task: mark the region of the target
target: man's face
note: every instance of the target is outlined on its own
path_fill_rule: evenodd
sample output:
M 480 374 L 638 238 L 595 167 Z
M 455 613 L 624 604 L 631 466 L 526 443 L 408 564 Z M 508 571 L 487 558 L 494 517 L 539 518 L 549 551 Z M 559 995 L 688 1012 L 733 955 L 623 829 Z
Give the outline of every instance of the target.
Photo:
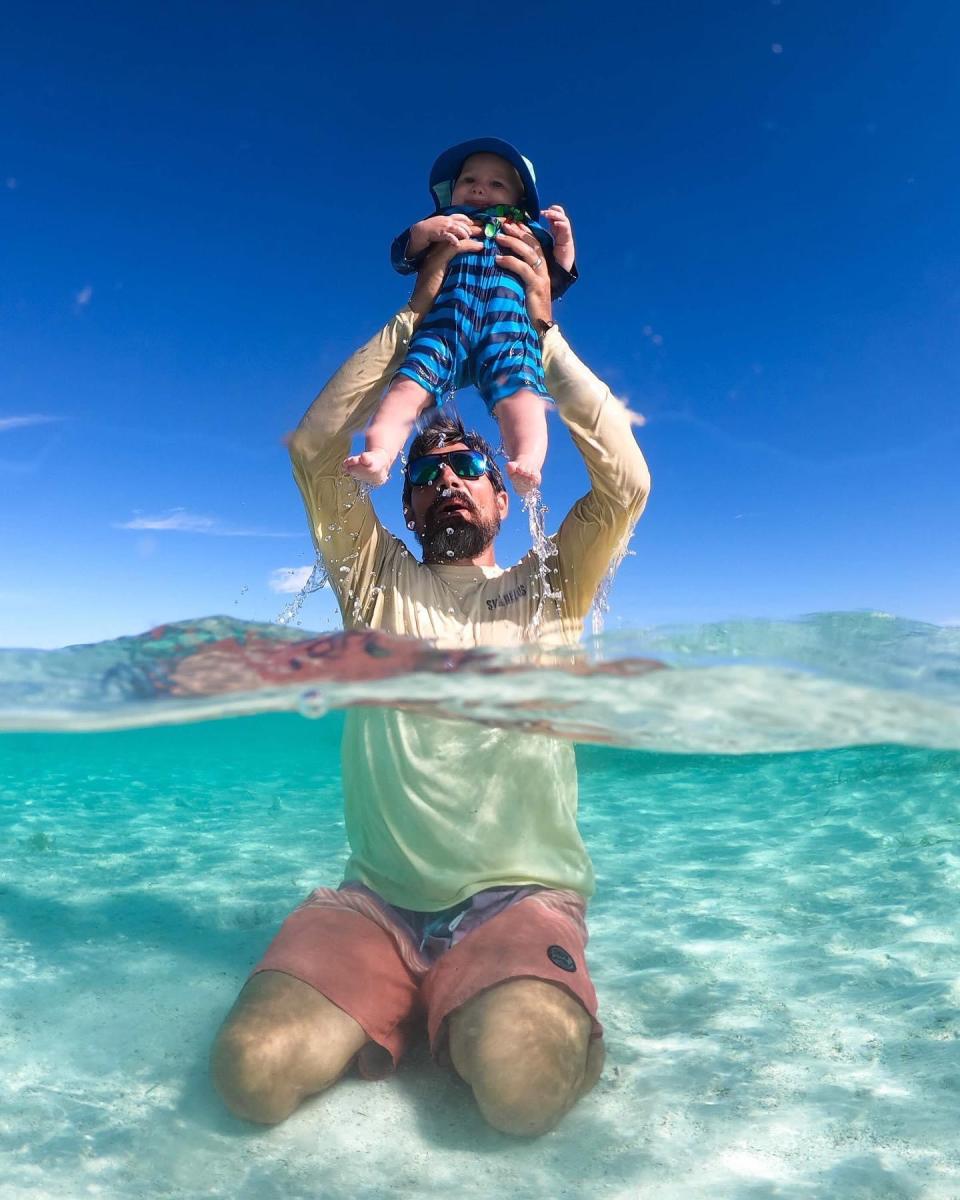
M 492 543 L 508 510 L 508 494 L 496 489 L 487 473 L 475 480 L 459 478 L 445 461 L 436 480 L 429 484 L 412 488 L 407 517 L 419 542 L 424 548 L 424 562 L 453 563 L 476 558 Z M 455 442 L 438 447 L 430 456 L 469 449 L 463 442 Z
M 519 204 L 523 194 L 522 185 L 515 168 L 504 159 L 494 154 L 483 153 L 470 156 L 463 164 L 452 193 L 452 205 L 472 207 L 487 207 L 501 204 L 515 206 Z

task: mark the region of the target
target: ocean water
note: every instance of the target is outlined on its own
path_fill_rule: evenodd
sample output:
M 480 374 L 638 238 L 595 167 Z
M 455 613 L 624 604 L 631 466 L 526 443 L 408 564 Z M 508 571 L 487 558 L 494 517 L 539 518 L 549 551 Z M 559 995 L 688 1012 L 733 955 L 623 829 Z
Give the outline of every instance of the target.
M 960 1199 L 960 632 L 872 614 L 823 614 L 794 622 L 745 622 L 608 635 L 590 642 L 576 663 L 562 656 L 449 654 L 392 639 L 331 636 L 211 618 L 93 647 L 0 653 L 0 920 L 0 1192 L 5 1197 L 229 1197 L 235 1200 L 456 1196 L 883 1200 Z M 375 1084 L 351 1075 L 273 1130 L 246 1125 L 224 1112 L 207 1079 L 208 1046 L 245 977 L 287 912 L 315 885 L 337 883 L 346 856 L 338 776 L 343 707 L 393 703 L 576 741 L 582 828 L 597 874 L 588 954 L 606 1032 L 607 1066 L 598 1087 L 545 1138 L 520 1143 L 484 1126 L 468 1088 L 416 1046 L 395 1077 Z

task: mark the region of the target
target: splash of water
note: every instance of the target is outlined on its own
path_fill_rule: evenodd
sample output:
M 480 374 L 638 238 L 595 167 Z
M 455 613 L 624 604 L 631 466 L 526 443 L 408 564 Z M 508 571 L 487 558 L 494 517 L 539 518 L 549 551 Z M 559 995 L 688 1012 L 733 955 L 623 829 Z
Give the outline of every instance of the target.
M 536 636 L 540 632 L 546 600 L 559 601 L 562 597 L 560 591 L 554 591 L 550 583 L 550 571 L 548 565 L 548 559 L 557 555 L 557 547 L 545 532 L 545 516 L 548 510 L 543 503 L 540 489 L 533 489 L 521 498 L 522 507 L 527 514 L 532 547 L 537 560 L 538 587 L 537 598 L 537 605 L 530 627 Z
M 275 619 L 276 623 L 280 625 L 288 625 L 297 620 L 305 600 L 307 596 L 321 589 L 329 583 L 328 573 L 321 557 L 318 553 L 310 574 L 302 587 L 290 602 Z
M 626 539 L 612 557 L 606 572 L 598 587 L 591 612 L 591 636 L 596 640 L 601 638 L 605 629 L 605 618 L 610 609 L 610 595 L 615 577 L 623 560 L 628 554 L 632 555 L 634 552 L 626 549 Z

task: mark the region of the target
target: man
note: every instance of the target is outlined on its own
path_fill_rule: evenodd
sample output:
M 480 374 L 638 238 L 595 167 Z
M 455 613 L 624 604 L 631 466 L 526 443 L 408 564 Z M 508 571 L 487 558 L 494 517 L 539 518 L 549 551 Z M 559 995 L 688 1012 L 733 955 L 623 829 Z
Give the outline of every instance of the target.
M 362 708 L 347 713 L 343 746 L 343 784 L 350 857 L 340 889 L 318 889 L 286 921 L 223 1024 L 212 1054 L 213 1080 L 230 1109 L 249 1120 L 274 1124 L 336 1081 L 354 1062 L 368 1079 L 392 1071 L 417 1023 L 426 1020 L 432 1051 L 469 1083 L 486 1121 L 504 1132 L 529 1136 L 546 1132 L 594 1085 L 603 1067 L 602 1031 L 584 958 L 586 901 L 593 892 L 593 871 L 576 826 L 577 781 L 574 748 L 567 742 L 390 709 Z M 645 506 L 650 478 L 624 407 L 572 353 L 551 319 L 549 278 L 537 247 L 515 227 L 502 238 L 512 268 L 524 283 L 531 320 L 542 333 L 546 383 L 586 465 L 592 486 L 559 527 L 545 576 L 534 552 L 506 572 L 496 565 L 494 541 L 510 502 L 485 442 L 456 423 L 434 426 L 414 441 L 405 474 L 404 517 L 424 549 L 421 564 L 381 525 L 361 487 L 340 470 L 351 436 L 371 415 L 420 317 L 428 310 L 451 256 L 477 244 L 441 248 L 423 269 L 411 303 L 344 364 L 312 404 L 291 441 L 294 470 L 314 537 L 338 598 L 346 628 L 371 628 L 459 647 L 535 642 L 574 647 L 598 586 Z

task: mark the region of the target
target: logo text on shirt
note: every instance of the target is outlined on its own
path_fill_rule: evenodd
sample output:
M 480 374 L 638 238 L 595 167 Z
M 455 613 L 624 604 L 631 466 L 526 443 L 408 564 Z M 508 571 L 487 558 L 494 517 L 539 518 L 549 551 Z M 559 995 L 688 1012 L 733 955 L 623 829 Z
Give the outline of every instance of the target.
M 486 601 L 486 605 L 489 611 L 493 611 L 499 608 L 505 607 L 513 603 L 527 594 L 527 587 L 523 583 L 507 592 L 499 596 Z

